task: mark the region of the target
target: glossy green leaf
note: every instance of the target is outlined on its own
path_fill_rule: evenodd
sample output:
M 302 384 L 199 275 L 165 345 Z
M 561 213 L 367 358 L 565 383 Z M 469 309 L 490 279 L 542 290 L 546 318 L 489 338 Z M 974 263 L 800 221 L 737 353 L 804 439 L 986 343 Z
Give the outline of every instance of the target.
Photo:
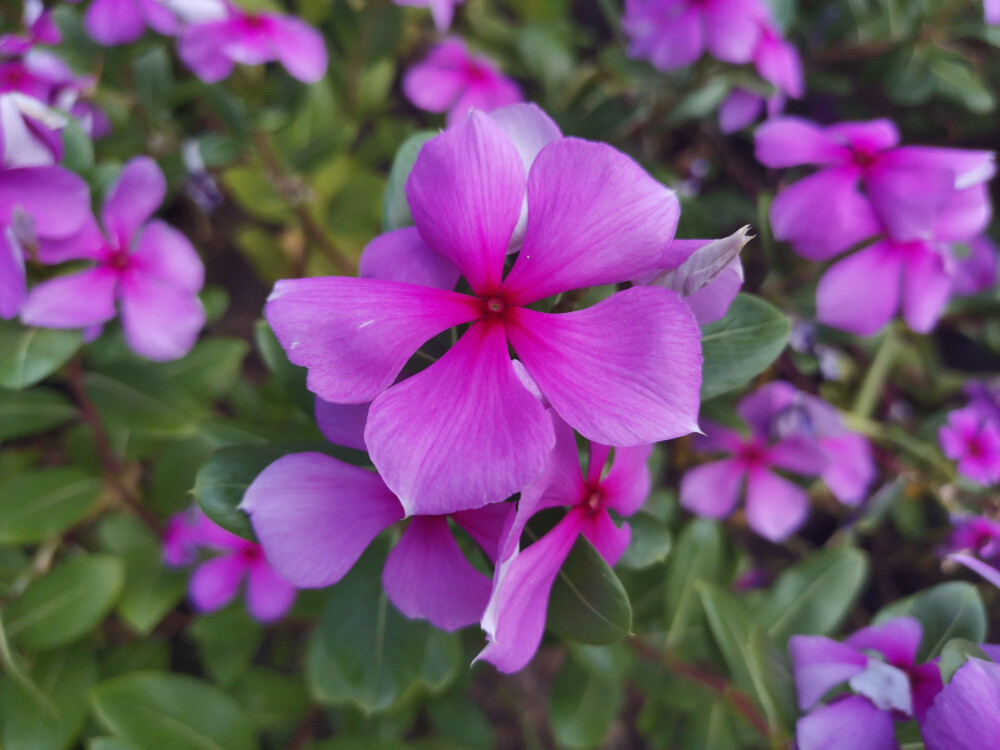
M 203 413 L 203 409 L 191 398 L 167 381 L 162 372 L 152 365 L 116 365 L 102 372 L 87 372 L 83 380 L 87 393 L 102 416 L 108 424 L 150 435 L 171 435 L 192 434 L 196 423 Z
M 244 340 L 234 338 L 215 337 L 198 342 L 189 354 L 182 358 L 161 365 L 161 372 L 171 383 L 198 400 L 213 401 L 224 397 L 240 375 L 241 364 L 249 348 Z
M 137 55 L 134 61 L 133 87 L 137 96 L 150 121 L 155 124 L 164 121 L 170 114 L 168 103 L 169 94 L 174 84 L 171 57 L 163 45 L 156 45 Z
M 419 131 L 404 141 L 397 151 L 388 179 L 383 200 L 382 227 L 383 231 L 389 231 L 412 225 L 413 222 L 405 192 L 405 186 L 420 151 L 424 144 L 437 134 L 432 131 Z
M 219 689 L 203 681 L 184 675 L 150 672 L 138 672 L 98 683 L 90 693 L 96 715 L 105 726 L 139 750 L 249 750 L 257 747 L 251 723 L 235 701 Z
M 977 645 L 964 638 L 954 638 L 947 642 L 941 650 L 940 668 L 942 680 L 946 684 L 951 680 L 957 670 L 970 658 L 977 658 L 987 661 L 991 661 L 990 657 Z
M 566 660 L 557 674 L 549 692 L 549 717 L 554 737 L 560 746 L 583 749 L 598 747 L 617 717 L 624 698 L 624 686 L 621 679 L 586 669 L 571 658 Z
M 261 471 L 284 454 L 283 450 L 270 446 L 241 446 L 221 449 L 212 454 L 198 472 L 192 492 L 198 504 L 209 518 L 224 529 L 252 541 L 256 540 L 248 515 L 238 508 L 247 489 Z
M 308 710 L 308 697 L 301 680 L 298 676 L 289 676 L 272 669 L 260 667 L 250 667 L 232 687 L 232 693 L 258 728 L 279 727 L 300 718 Z
M 100 479 L 76 467 L 63 467 L 28 472 L 16 475 L 0 483 L 0 544 L 25 544 L 45 540 L 71 527 L 85 517 L 97 503 L 102 485 Z
M 420 681 L 430 690 L 434 692 L 440 692 L 448 686 L 463 667 L 463 651 L 461 641 L 458 634 L 431 628 L 428 634 L 425 651 L 424 660 L 419 677 Z
M 97 677 L 97 666 L 90 648 L 82 646 L 73 646 L 68 648 L 40 653 L 31 668 L 31 678 L 47 702 L 42 703 L 8 674 L 4 675 L 0 688 L 0 737 L 5 748 L 32 750 L 63 750 L 73 745 L 83 728 L 87 715 L 87 692 Z
M 453 691 L 428 704 L 428 718 L 433 729 L 443 736 L 449 746 L 458 747 L 468 750 L 492 750 L 496 743 L 496 739 L 493 727 L 481 708 L 464 692 Z
M 109 555 L 96 554 L 71 558 L 59 564 L 46 575 L 31 584 L 19 598 L 14 600 L 5 610 L 6 629 L 9 637 L 25 648 L 35 649 L 51 648 L 65 644 L 85 635 L 100 622 L 115 604 L 124 583 L 124 566 L 121 560 Z
M 61 132 L 64 149 L 64 154 L 61 164 L 65 168 L 78 173 L 86 173 L 94 166 L 94 148 L 92 139 L 83 128 L 79 121 L 71 117 Z
M 819 551 L 785 570 L 771 587 L 760 606 L 759 618 L 769 635 L 782 645 L 793 634 L 828 635 L 836 630 L 862 593 L 868 577 L 868 560 L 864 552 L 852 547 L 839 547 Z
M 790 321 L 779 309 L 759 298 L 741 292 L 736 298 L 724 318 L 702 327 L 702 347 L 704 359 L 701 398 L 705 400 L 739 387 L 766 369 L 780 354 L 787 343 L 790 332 Z
M 547 615 L 547 627 L 565 638 L 589 644 L 604 644 L 616 642 L 630 634 L 632 614 L 628 596 L 618 577 L 589 541 L 581 535 L 574 544 L 556 579 L 551 591 Z
M 970 583 L 958 581 L 949 581 L 896 601 L 880 610 L 874 619 L 874 623 L 881 623 L 894 617 L 908 615 L 918 619 L 923 629 L 923 635 L 917 657 L 918 662 L 925 661 L 940 654 L 946 643 L 955 638 L 962 638 L 974 643 L 982 643 L 986 636 L 988 623 L 984 604 L 976 587 Z
M 199 652 L 206 671 L 212 678 L 224 685 L 234 684 L 245 673 L 263 641 L 264 635 L 261 625 L 249 616 L 241 599 L 237 599 L 234 603 L 219 611 L 203 615 L 191 626 L 189 632 L 199 647 Z
M 63 394 L 51 389 L 39 387 L 23 391 L 0 390 L 0 442 L 7 440 L 44 433 L 75 417 L 79 413 L 76 408 Z
M 726 583 L 732 574 L 730 558 L 722 530 L 717 523 L 704 519 L 694 519 L 682 531 L 667 567 L 666 582 L 666 606 L 667 642 L 670 647 L 677 648 L 690 641 L 696 641 L 704 635 L 704 616 L 696 586 L 698 582 Z
M 627 519 L 631 530 L 631 540 L 628 547 L 618 563 L 621 567 L 633 569 L 642 569 L 664 562 L 670 553 L 672 540 L 669 530 L 664 522 L 644 512 L 632 516 Z
M 306 387 L 307 369 L 291 363 L 272 330 L 265 320 L 258 320 L 255 325 L 255 341 L 258 351 L 283 391 L 307 414 L 313 415 L 315 396 Z
M 0 320 L 0 387 L 19 389 L 27 387 L 45 378 L 67 362 L 80 346 L 82 338 L 78 331 L 25 327 L 16 322 Z

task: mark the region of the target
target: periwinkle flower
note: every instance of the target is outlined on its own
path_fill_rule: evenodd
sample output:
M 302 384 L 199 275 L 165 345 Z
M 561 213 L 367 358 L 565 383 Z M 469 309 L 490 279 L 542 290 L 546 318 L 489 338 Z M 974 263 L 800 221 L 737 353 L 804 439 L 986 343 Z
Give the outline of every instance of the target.
M 984 742 L 1000 738 L 1000 665 L 977 658 L 970 658 L 956 671 L 951 680 L 937 695 L 922 724 L 921 730 L 926 750 L 980 750 L 988 746 Z
M 476 112 L 424 145 L 406 186 L 415 226 L 380 235 L 367 250 L 411 269 L 415 258 L 439 257 L 434 268 L 414 283 L 372 278 L 321 278 L 278 281 L 266 309 L 267 318 L 292 361 L 308 368 L 308 387 L 326 401 L 371 405 L 364 437 L 373 463 L 408 513 L 438 515 L 479 507 L 510 497 L 541 471 L 555 440 L 551 417 L 517 376 L 507 347 L 511 347 L 554 411 L 586 438 L 607 445 L 638 446 L 688 433 L 696 428 L 701 361 L 699 328 L 677 293 L 659 287 L 632 287 L 578 312 L 550 314 L 528 306 L 561 292 L 620 282 L 672 264 L 664 261 L 679 213 L 676 198 L 627 157 L 605 145 L 558 137 L 558 129 L 536 108 L 525 105 L 492 117 Z M 470 324 L 453 347 L 431 366 L 395 384 L 403 367 L 422 344 L 450 328 Z M 504 278 L 506 257 L 527 195 L 527 223 L 517 260 Z M 460 272 L 472 294 L 451 291 Z
M 91 217 L 78 235 L 42 247 L 42 259 L 51 263 L 74 259 L 94 261 L 92 268 L 44 281 L 31 289 L 20 313 L 24 323 L 41 327 L 94 329 L 113 319 L 117 313 L 115 303 L 120 301 L 126 343 L 136 352 L 152 360 L 169 360 L 183 356 L 192 348 L 206 317 L 197 293 L 203 285 L 204 269 L 200 258 L 183 233 L 161 221 L 148 219 L 166 196 L 166 182 L 157 164 L 147 157 L 136 157 L 127 163 L 104 203 L 102 215 L 103 233 Z
M 463 40 L 456 38 L 449 38 L 436 45 L 424 60 L 412 67 L 405 75 L 403 81 L 403 93 L 418 108 L 435 113 L 447 113 L 447 121 L 450 126 L 467 115 L 472 108 L 485 112 L 523 101 L 522 91 L 515 82 L 503 74 L 489 58 L 469 53 Z
M 947 423 L 939 429 L 939 440 L 945 456 L 956 461 L 959 473 L 976 483 L 983 485 L 990 485 L 1000 480 L 1000 423 L 982 410 L 968 406 L 948 413 Z

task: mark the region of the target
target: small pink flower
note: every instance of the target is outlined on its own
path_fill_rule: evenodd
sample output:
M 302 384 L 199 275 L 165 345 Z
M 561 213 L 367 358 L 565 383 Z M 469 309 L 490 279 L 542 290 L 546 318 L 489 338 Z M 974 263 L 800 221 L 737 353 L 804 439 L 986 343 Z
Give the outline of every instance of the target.
M 488 112 L 523 100 L 522 92 L 516 83 L 502 74 L 489 58 L 470 54 L 462 40 L 458 38 L 449 38 L 434 47 L 425 60 L 412 67 L 403 78 L 403 90 L 408 99 L 418 108 L 435 113 L 447 112 L 448 125 L 454 124 L 472 109 Z
M 1000 481 L 1000 425 L 995 421 L 986 417 L 975 409 L 968 407 L 950 412 L 947 423 L 939 429 L 939 438 L 943 452 L 949 458 L 958 462 L 958 472 L 971 480 L 984 486 Z
M 84 15 L 84 26 L 89 36 L 103 46 L 114 46 L 134 42 L 141 37 L 147 26 L 163 35 L 175 35 L 180 29 L 180 25 L 174 14 L 159 0 L 93 0 Z
M 403 6 L 428 7 L 430 10 L 438 30 L 443 32 L 447 31 L 451 24 L 455 8 L 455 6 L 462 4 L 465 0 L 392 0 L 396 5 Z

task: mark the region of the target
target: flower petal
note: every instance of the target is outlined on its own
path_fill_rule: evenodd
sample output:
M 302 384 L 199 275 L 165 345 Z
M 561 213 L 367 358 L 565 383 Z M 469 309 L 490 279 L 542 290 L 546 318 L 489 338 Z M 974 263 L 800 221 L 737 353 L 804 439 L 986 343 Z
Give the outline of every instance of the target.
M 524 305 L 559 292 L 629 280 L 657 268 L 672 239 L 681 210 L 674 193 L 655 181 L 634 161 L 607 145 L 567 138 L 552 142 L 536 157 L 528 177 L 528 221 L 522 251 L 503 285 L 504 299 L 511 304 Z
M 380 532 L 403 516 L 401 505 L 377 475 L 320 453 L 301 453 L 283 456 L 261 472 L 246 491 L 240 507 L 248 513 L 255 532 L 270 562 L 283 578 L 298 587 L 307 588 L 325 587 L 339 581 L 351 568 L 365 549 Z
M 720 130 L 725 134 L 731 134 L 748 126 L 760 117 L 764 109 L 764 100 L 760 95 L 742 88 L 734 88 L 727 96 L 720 106 L 718 116 Z
M 897 149 L 882 155 L 863 177 L 864 184 L 871 203 L 890 237 L 899 242 L 931 238 L 934 226 L 943 208 L 955 192 L 955 175 L 951 170 L 939 168 L 935 169 L 896 158 L 903 149 Z
M 895 617 L 881 624 L 868 626 L 857 631 L 845 640 L 845 644 L 860 650 L 874 650 L 884 655 L 888 663 L 897 667 L 907 669 L 913 666 L 917 650 L 922 638 L 922 628 L 920 622 L 912 616 Z
M 820 701 L 829 690 L 863 671 L 868 661 L 867 657 L 858 649 L 823 636 L 809 635 L 793 635 L 788 642 L 788 649 L 793 661 L 794 679 L 799 706 L 804 712 Z
M 75 174 L 60 167 L 29 167 L 0 171 L 0 224 L 7 225 L 11 224 L 14 211 L 19 207 L 34 219 L 39 238 L 66 238 L 80 230 L 90 215 L 90 191 L 86 183 Z
M 831 462 L 821 474 L 821 478 L 840 503 L 847 505 L 857 505 L 865 499 L 869 488 L 876 475 L 870 443 L 862 435 L 846 432 L 841 435 L 820 438 L 820 444 L 831 457 Z
M 546 145 L 563 137 L 557 125 L 542 109 L 533 103 L 516 103 L 490 111 L 489 117 L 497 123 L 518 151 L 527 174 L 537 156 Z
M 822 323 L 863 336 L 871 335 L 888 323 L 899 306 L 902 262 L 900 257 L 889 242 L 881 241 L 839 261 L 829 268 L 821 279 L 817 288 L 817 317 Z
M 935 240 L 943 242 L 954 242 L 968 240 L 976 236 L 988 226 L 992 213 L 992 205 L 987 184 L 978 184 L 963 190 L 956 191 L 942 207 L 931 234 Z
M 105 268 L 100 267 L 55 278 L 36 285 L 30 291 L 21 309 L 21 321 L 28 325 L 50 328 L 81 328 L 106 322 L 115 317 L 116 313 L 114 302 L 118 279 L 115 273 Z
M 399 541 L 388 556 L 382 578 L 386 594 L 396 607 L 407 617 L 425 619 L 442 630 L 451 631 L 478 622 L 486 607 L 491 591 L 491 579 L 475 569 L 462 552 L 455 540 L 444 516 L 418 516 L 413 518 Z
M 648 8 L 629 7 L 622 21 L 624 29 L 631 37 L 628 49 L 629 56 L 649 59 L 653 66 L 662 71 L 673 70 L 691 65 L 701 57 L 705 47 L 703 23 L 698 8 L 687 8 L 671 17 L 663 16 L 658 4 L 646 4 Z
M 199 611 L 210 612 L 222 608 L 234 599 L 247 569 L 246 563 L 235 553 L 208 560 L 196 569 L 189 582 L 189 593 L 193 604 Z
M 705 27 L 706 45 L 711 55 L 721 61 L 738 64 L 750 62 L 760 38 L 761 23 L 767 21 L 767 16 L 761 4 L 756 0 L 717 0 L 701 5 Z
M 406 185 L 406 192 L 415 224 L 427 245 L 452 262 L 462 273 L 478 297 L 492 295 L 499 290 L 507 247 L 519 217 L 525 189 L 524 171 L 516 149 L 497 123 L 481 112 L 473 112 L 467 118 L 426 143 L 421 150 Z
M 793 435 L 780 441 L 767 449 L 770 465 L 795 473 L 807 476 L 818 476 L 830 464 L 830 457 L 816 441 L 809 436 L 801 435 Z
M 780 168 L 808 164 L 824 165 L 850 162 L 851 153 L 846 147 L 823 128 L 810 121 L 796 117 L 789 116 L 771 118 L 760 126 L 754 133 L 756 159 L 770 168 Z
M 178 41 L 177 52 L 184 64 L 200 78 L 207 83 L 213 83 L 224 79 L 230 75 L 234 66 L 234 61 L 224 53 L 218 41 L 229 33 L 230 22 L 222 20 L 186 26 Z
M 133 0 L 94 0 L 86 11 L 84 18 L 84 25 L 89 36 L 103 46 L 112 46 L 134 42 L 141 37 L 146 27 L 145 20 Z
M 631 530 L 628 523 L 624 523 L 621 527 L 616 526 L 607 512 L 603 511 L 588 518 L 583 528 L 582 533 L 592 544 L 610 566 L 614 566 L 624 553 L 631 541 Z
M 426 341 L 450 327 L 477 319 L 481 314 L 478 301 L 466 295 L 393 281 L 339 277 L 278 280 L 265 309 L 267 319 L 292 362 L 309 368 L 307 383 L 310 390 L 326 400 L 341 403 L 360 403 L 370 401 L 391 385 L 411 355 Z
M 252 616 L 259 621 L 266 623 L 275 621 L 283 617 L 291 607 L 296 597 L 296 588 L 284 579 L 264 560 L 260 560 L 250 567 L 246 595 L 247 607 Z
M 102 224 L 109 235 L 118 238 L 121 247 L 128 247 L 137 231 L 152 215 L 162 203 L 166 193 L 166 182 L 162 172 L 154 160 L 148 157 L 140 156 L 132 159 L 125 166 L 105 202 L 102 211 Z
M 328 57 L 323 36 L 308 24 L 294 17 L 268 14 L 270 41 L 276 56 L 291 76 L 305 83 L 313 83 L 323 78 L 328 66 Z
M 371 403 L 352 404 L 332 403 L 317 397 L 315 401 L 314 413 L 319 429 L 330 442 L 338 445 L 364 451 L 366 447 L 364 440 L 364 431 Z
M 601 483 L 605 496 L 604 504 L 622 516 L 632 515 L 642 506 L 649 494 L 651 482 L 648 460 L 652 452 L 652 445 L 627 448 L 616 448 L 612 467 Z
M 468 82 L 468 78 L 465 69 L 470 57 L 463 42 L 458 39 L 446 39 L 432 49 L 426 58 L 409 69 L 403 79 L 402 86 L 405 96 L 417 107 L 429 112 L 442 113 L 448 111 L 457 102 Z
M 491 560 L 495 562 L 499 554 L 501 541 L 504 537 L 504 531 L 508 525 L 508 521 L 514 510 L 513 504 L 507 503 L 495 503 L 481 508 L 453 513 L 450 517 L 475 540 Z
M 191 350 L 205 322 L 205 311 L 197 295 L 193 292 L 175 287 L 138 273 L 125 277 L 121 283 L 122 319 L 125 337 L 129 347 L 143 356 L 156 361 L 166 361 L 182 357 Z
M 816 710 L 799 720 L 796 725 L 796 745 L 799 750 L 896 750 L 898 744 L 894 735 L 894 722 L 890 713 L 879 710 L 862 696 L 849 696 Z
M 949 559 L 959 563 L 986 579 L 987 581 L 995 586 L 1000 587 L 1000 570 L 970 555 L 964 554 L 953 554 L 948 556 Z
M 920 333 L 928 333 L 935 327 L 950 297 L 952 281 L 951 274 L 942 251 L 926 243 L 915 243 L 908 254 L 903 269 L 902 312 L 907 325 L 913 330 Z
M 8 228 L 0 228 L 0 318 L 7 319 L 14 318 L 19 312 L 27 294 L 24 254 L 20 245 L 13 236 L 13 232 Z
M 364 436 L 374 465 L 410 515 L 435 515 L 479 507 L 510 497 L 541 471 L 554 441 L 552 423 L 544 408 L 519 381 L 511 363 L 502 326 L 494 321 L 474 324 L 440 360 L 427 369 L 389 389 L 373 402 Z
M 567 314 L 546 314 L 522 308 L 510 308 L 506 317 L 508 337 L 522 363 L 556 412 L 584 437 L 606 445 L 631 447 L 673 438 L 696 430 L 701 368 L 700 331 L 690 312 L 675 292 L 656 287 L 634 287 L 615 294 L 590 308 Z
M 955 673 L 952 679 L 937 696 L 927 713 L 921 728 L 926 750 L 982 750 L 985 739 L 1000 737 L 1000 665 L 971 657 Z
M 379 235 L 362 252 L 359 267 L 359 275 L 363 278 L 389 280 L 450 291 L 454 289 L 460 275 L 458 269 L 444 257 L 427 247 L 416 228 L 408 227 Z
M 732 459 L 724 459 L 695 467 L 689 470 L 683 475 L 680 486 L 680 503 L 685 509 L 700 516 L 719 519 L 727 517 L 736 507 L 745 472 L 741 465 Z
M 747 479 L 746 506 L 747 522 L 750 528 L 770 541 L 779 542 L 787 538 L 804 523 L 810 508 L 808 495 L 804 490 L 791 482 L 765 470 L 750 471 Z

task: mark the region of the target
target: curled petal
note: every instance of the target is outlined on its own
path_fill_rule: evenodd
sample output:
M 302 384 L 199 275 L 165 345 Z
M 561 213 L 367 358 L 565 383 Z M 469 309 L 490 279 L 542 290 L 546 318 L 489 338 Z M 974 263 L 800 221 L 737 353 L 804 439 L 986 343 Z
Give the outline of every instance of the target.
M 833 640 L 824 636 L 804 635 L 796 635 L 789 638 L 788 649 L 793 661 L 795 687 L 799 706 L 804 711 L 808 710 L 823 698 L 828 691 L 863 671 L 868 661 L 867 657 L 857 648 Z

